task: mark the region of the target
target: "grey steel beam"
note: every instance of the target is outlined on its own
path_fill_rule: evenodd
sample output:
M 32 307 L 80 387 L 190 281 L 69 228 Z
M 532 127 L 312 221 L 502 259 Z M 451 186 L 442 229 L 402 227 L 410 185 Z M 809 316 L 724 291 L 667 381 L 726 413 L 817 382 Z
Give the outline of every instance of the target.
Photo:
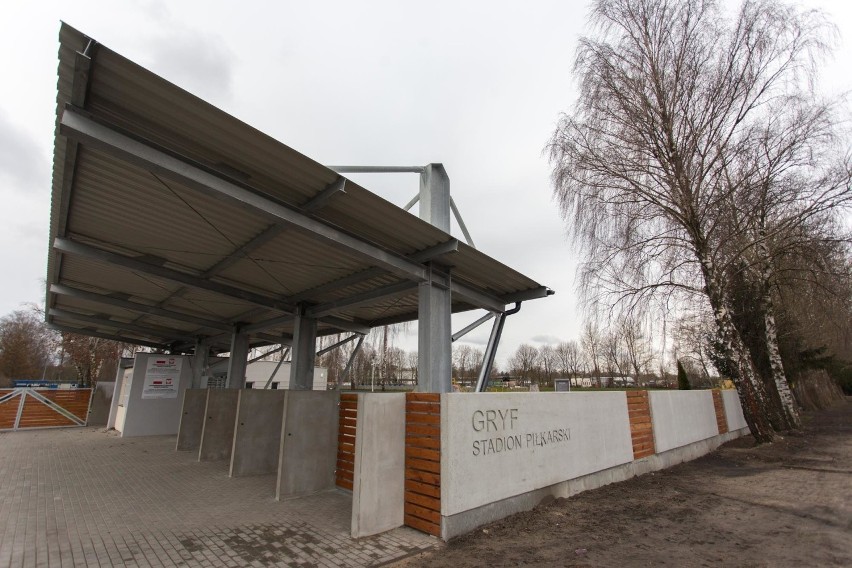
M 419 217 L 446 233 L 450 233 L 450 181 L 445 169 L 442 164 L 434 163 L 426 166 L 420 175 L 420 187 L 419 198 L 420 204 Z
M 194 347 L 192 363 L 192 388 L 201 388 L 204 373 L 208 366 L 209 352 L 209 344 L 206 338 L 199 338 L 196 342 Z
M 484 392 L 487 388 L 489 376 L 494 363 L 506 318 L 510 315 L 517 313 L 522 308 L 519 301 L 512 309 L 498 314 L 493 325 L 491 334 L 484 355 L 476 387 L 476 392 Z
M 419 193 L 409 201 L 403 208 L 406 211 L 410 211 L 411 208 L 419 201 L 420 197 Z
M 226 388 L 235 389 L 242 389 L 244 386 L 249 348 L 249 335 L 235 330 L 232 336 L 230 355 L 228 361 L 228 366 L 226 382 Z
M 226 331 L 233 327 L 227 323 L 210 320 L 145 304 L 125 300 L 102 294 L 87 291 L 64 285 L 52 284 L 49 289 L 54 294 L 77 298 L 92 302 L 114 306 L 130 311 L 159 316 L 177 321 L 194 324 L 203 327 Z
M 417 388 L 418 392 L 442 393 L 451 391 L 452 366 L 451 355 L 451 302 L 450 291 L 441 286 L 436 286 L 429 282 L 419 283 L 418 302 L 418 381 Z
M 167 339 L 185 341 L 194 341 L 195 337 L 186 334 L 176 333 L 172 330 L 161 328 L 150 327 L 104 318 L 97 317 L 57 308 L 52 308 L 48 310 L 49 315 L 62 319 L 82 322 L 120 330 L 124 330 L 143 334 L 149 336 L 167 338 Z
M 451 339 L 453 343 L 454 342 L 478 327 L 495 316 L 495 313 L 491 312 L 478 319 L 464 328 L 458 332 L 452 335 Z
M 418 284 L 409 281 L 405 281 L 377 289 L 371 290 L 338 300 L 315 306 L 306 310 L 306 313 L 309 317 L 320 318 L 344 309 L 350 309 L 383 300 L 395 298 L 410 294 L 413 290 L 417 288 Z
M 292 313 L 294 306 L 288 302 L 251 292 L 226 284 L 209 280 L 190 274 L 140 260 L 136 258 L 117 253 L 91 245 L 63 238 L 55 238 L 54 243 L 54 248 L 63 252 L 73 254 L 135 270 L 190 286 L 214 292 L 265 307 L 276 309 L 280 311 Z
M 301 306 L 294 321 L 294 338 L 292 350 L 289 386 L 290 390 L 313 390 L 313 373 L 315 365 L 316 353 L 317 320 L 305 314 Z
M 387 274 L 385 270 L 375 267 L 352 274 L 293 295 L 289 299 L 294 302 L 313 299 L 319 294 L 331 292 L 350 286 Z M 459 242 L 455 237 L 446 241 L 411 254 L 406 257 L 410 260 L 420 263 L 445 255 L 458 252 Z
M 306 213 L 315 211 L 325 206 L 328 201 L 339 194 L 346 193 L 345 188 L 346 178 L 340 176 L 320 192 L 312 197 L 310 200 L 299 208 Z
M 450 197 L 450 207 L 453 214 L 456 219 L 463 234 L 467 242 L 471 247 L 476 248 L 472 238 L 451 195 Z
M 352 352 L 342 373 L 338 377 L 337 386 L 338 390 L 345 379 L 348 375 L 350 371 L 354 361 L 364 342 L 365 338 L 364 336 L 360 336 L 357 343 Z
M 358 334 L 353 334 L 352 336 L 348 337 L 318 351 L 317 351 L 316 355 L 319 356 L 338 348 L 362 336 Z
M 273 318 L 259 322 L 239 326 L 242 332 L 250 334 L 281 325 L 292 322 L 294 319 L 294 315 L 287 315 Z
M 273 223 L 239 247 L 226 257 L 209 268 L 202 273 L 202 277 L 211 277 L 221 272 L 244 258 L 248 258 L 251 253 L 272 240 L 287 230 L 289 225 L 285 223 Z M 322 208 L 331 198 L 340 193 L 345 193 L 345 178 L 339 177 L 300 208 L 303 212 L 310 212 Z
M 61 332 L 72 333 L 105 339 L 120 342 L 147 347 L 158 350 L 169 350 L 168 344 L 154 342 L 120 334 L 121 333 L 112 334 L 101 332 L 93 328 L 80 328 L 54 323 L 47 323 L 48 327 Z
M 361 335 L 365 335 L 369 333 L 371 329 L 370 326 L 362 323 L 350 321 L 334 316 L 326 316 L 319 319 L 321 322 L 331 326 L 339 330 L 351 332 Z M 335 332 L 333 331 L 326 330 L 317 333 L 319 335 L 328 335 Z
M 60 134 L 74 139 L 185 185 L 196 190 L 237 204 L 247 209 L 273 219 L 291 224 L 295 228 L 306 232 L 333 247 L 346 249 L 351 253 L 400 276 L 420 281 L 426 279 L 426 271 L 424 267 L 405 258 L 362 240 L 248 189 L 214 174 L 184 159 L 178 158 L 160 149 L 127 136 L 110 127 L 93 120 L 69 106 L 64 110 L 60 123 Z

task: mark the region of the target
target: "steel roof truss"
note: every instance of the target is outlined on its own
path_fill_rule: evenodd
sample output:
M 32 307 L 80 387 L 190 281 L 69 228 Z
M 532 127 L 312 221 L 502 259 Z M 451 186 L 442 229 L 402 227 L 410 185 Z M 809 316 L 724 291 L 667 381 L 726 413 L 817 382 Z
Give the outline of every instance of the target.
M 50 286 L 50 292 L 59 295 L 63 295 L 97 303 L 115 306 L 126 310 L 149 315 L 153 315 L 187 323 L 191 323 L 203 327 L 224 331 L 228 331 L 233 327 L 229 324 L 199 317 L 164 309 L 159 307 L 126 300 L 107 295 L 91 292 L 68 286 L 55 284 Z
M 107 250 L 100 247 L 63 238 L 55 238 L 54 243 L 54 248 L 66 253 L 74 254 L 103 262 L 117 265 L 149 274 L 176 282 L 239 299 L 261 306 L 291 313 L 295 308 L 288 302 L 262 295 L 226 284 L 209 280 L 190 274 L 169 268 L 145 262 L 133 257 Z
M 147 336 L 167 338 L 175 340 L 188 341 L 194 341 L 194 337 L 187 334 L 182 334 L 166 328 L 157 328 L 142 326 L 135 324 L 113 320 L 109 318 L 97 317 L 57 308 L 52 308 L 48 311 L 50 315 L 57 318 L 71 320 L 115 329 L 119 331 L 124 330 L 139 333 Z

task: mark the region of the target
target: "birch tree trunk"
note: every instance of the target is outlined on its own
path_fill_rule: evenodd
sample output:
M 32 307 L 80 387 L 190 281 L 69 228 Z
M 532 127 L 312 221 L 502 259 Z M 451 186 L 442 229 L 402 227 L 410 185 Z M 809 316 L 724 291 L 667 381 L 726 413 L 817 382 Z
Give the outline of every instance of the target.
M 801 429 L 801 422 L 797 407 L 788 383 L 780 353 L 777 335 L 777 326 L 775 318 L 775 311 L 771 287 L 773 272 L 764 233 L 758 247 L 761 258 L 762 275 L 761 288 L 761 299 L 764 317 L 765 336 L 766 348 L 771 370 L 772 380 L 777 391 L 785 424 L 788 429 Z
M 749 351 L 745 345 L 733 321 L 730 306 L 716 268 L 713 262 L 700 245 L 696 247 L 696 254 L 699 258 L 707 292 L 713 312 L 724 357 L 729 361 L 731 377 L 740 397 L 745 419 L 753 436 L 758 443 L 765 443 L 774 441 L 774 431 L 766 410 L 773 407 L 766 392 L 764 383 L 756 371 Z

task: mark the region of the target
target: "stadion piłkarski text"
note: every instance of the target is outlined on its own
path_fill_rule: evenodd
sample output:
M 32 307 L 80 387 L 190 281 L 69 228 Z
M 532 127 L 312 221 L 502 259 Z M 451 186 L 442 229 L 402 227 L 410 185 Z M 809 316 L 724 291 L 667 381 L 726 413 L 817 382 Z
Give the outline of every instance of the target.
M 477 410 L 472 413 L 471 423 L 474 432 L 483 437 L 472 441 L 472 456 L 481 456 L 518 450 L 526 448 L 544 447 L 564 443 L 571 439 L 570 427 L 558 428 L 540 431 L 518 431 L 520 421 L 517 408 Z

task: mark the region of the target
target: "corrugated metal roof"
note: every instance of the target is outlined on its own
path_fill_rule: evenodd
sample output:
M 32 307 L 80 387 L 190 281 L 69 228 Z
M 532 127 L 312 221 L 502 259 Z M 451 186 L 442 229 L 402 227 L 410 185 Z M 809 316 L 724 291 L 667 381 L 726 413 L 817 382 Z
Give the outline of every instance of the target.
M 313 211 L 303 208 L 338 180 L 340 175 L 150 72 L 63 24 L 60 31 L 56 132 L 50 238 L 82 243 L 114 255 L 87 257 L 51 249 L 48 261 L 48 310 L 48 322 L 87 332 L 118 335 L 161 344 L 172 344 L 175 336 L 198 336 L 216 333 L 208 327 L 185 321 L 187 317 L 227 324 L 254 324 L 276 318 L 291 299 L 318 306 L 405 282 L 405 276 L 375 268 L 382 265 L 334 241 L 271 217 L 268 211 L 244 207 L 171 177 L 157 175 L 154 170 L 79 137 L 68 138 L 59 132 L 65 108 L 168 156 L 311 219 L 340 234 L 354 237 L 393 259 L 423 267 L 406 257 L 451 240 L 451 236 L 352 182 Z M 543 290 L 537 282 L 460 242 L 455 252 L 439 260 L 451 270 L 452 282 L 508 302 L 515 295 Z M 385 298 L 338 309 L 332 315 L 355 324 L 371 326 L 417 318 L 417 291 L 413 288 Z M 52 284 L 111 297 L 111 305 L 101 305 L 98 297 L 51 292 Z M 453 295 L 454 312 L 480 307 L 476 302 Z M 267 329 L 267 335 L 291 334 L 293 326 L 285 321 Z M 157 308 L 157 313 L 134 312 L 133 304 Z M 338 325 L 320 321 L 319 330 L 330 333 Z M 198 278 L 210 286 L 187 285 L 185 278 Z

